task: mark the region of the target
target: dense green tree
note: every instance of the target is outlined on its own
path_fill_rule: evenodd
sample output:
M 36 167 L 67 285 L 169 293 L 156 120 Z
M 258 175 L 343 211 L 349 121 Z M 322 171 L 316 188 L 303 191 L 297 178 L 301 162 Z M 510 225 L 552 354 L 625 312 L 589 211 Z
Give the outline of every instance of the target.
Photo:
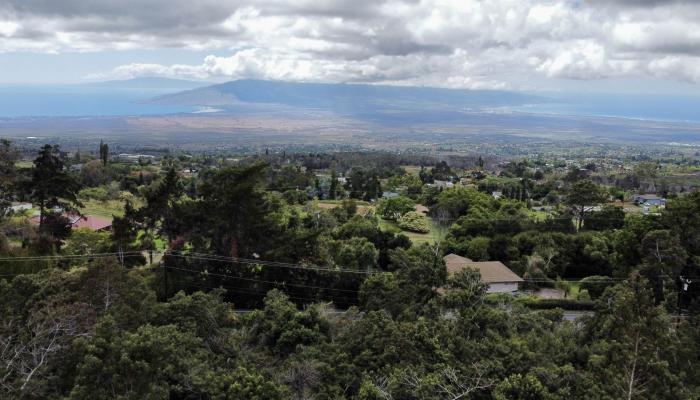
M 619 229 L 624 226 L 625 218 L 625 214 L 622 207 L 610 205 L 604 205 L 600 211 L 592 212 L 586 217 L 586 223 L 584 228 L 590 230 L 604 230 Z
M 101 140 L 100 142 L 99 149 L 99 156 L 101 163 L 102 161 L 103 166 L 107 166 L 107 165 L 109 161 L 109 146 Z
M 631 276 L 628 282 L 608 289 L 599 301 L 600 306 L 592 320 L 586 327 L 586 334 L 589 339 L 587 363 L 586 368 L 595 378 L 607 398 L 644 399 L 671 399 L 692 398 L 688 387 L 679 384 L 679 373 L 673 370 L 676 337 L 673 333 L 671 323 L 662 308 L 654 305 L 654 298 L 646 280 L 637 274 Z
M 577 215 L 578 223 L 578 229 L 580 230 L 583 225 L 585 217 L 589 207 L 599 204 L 605 200 L 605 196 L 599 186 L 587 179 L 585 180 L 579 180 L 572 184 L 566 196 L 566 204 L 572 207 Z
M 34 167 L 32 171 L 31 180 L 26 186 L 26 194 L 28 198 L 38 205 L 40 211 L 39 222 L 40 229 L 44 229 L 47 215 L 54 208 L 59 208 L 69 212 L 83 205 L 78 198 L 80 187 L 79 183 L 65 170 L 64 163 L 60 150 L 58 146 L 45 145 L 41 149 L 37 157 L 34 161 Z
M 414 210 L 415 204 L 412 199 L 402 196 L 395 196 L 397 197 L 385 198 L 380 199 L 377 205 L 377 213 L 386 219 L 392 220 L 396 220 L 406 213 Z
M 642 240 L 641 247 L 642 257 L 642 274 L 654 285 L 654 297 L 657 304 L 665 300 L 665 292 L 669 289 L 673 289 L 678 280 L 679 275 L 686 263 L 687 255 L 680 242 L 679 238 L 669 230 L 654 230 L 647 233 Z
M 409 211 L 397 219 L 397 224 L 401 229 L 413 232 L 422 233 L 430 233 L 430 227 L 429 222 L 426 216 L 420 213 L 413 211 Z
M 18 179 L 16 167 L 15 165 L 19 157 L 19 152 L 8 139 L 0 139 L 0 222 L 4 219 L 6 212 L 11 200 Z

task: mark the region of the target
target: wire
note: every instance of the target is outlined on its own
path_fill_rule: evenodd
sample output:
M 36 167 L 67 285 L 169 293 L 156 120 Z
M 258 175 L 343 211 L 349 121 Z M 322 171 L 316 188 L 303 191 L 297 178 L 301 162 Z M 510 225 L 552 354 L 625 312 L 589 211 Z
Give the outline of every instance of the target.
M 104 257 L 117 256 L 125 256 L 142 255 L 143 253 L 139 251 L 130 251 L 128 252 L 98 253 L 90 254 L 82 254 L 62 255 L 40 256 L 31 256 L 9 257 L 4 257 L 0 258 L 0 261 L 27 261 L 42 260 L 65 259 L 88 258 Z
M 333 288 L 318 286 L 280 282 L 241 277 L 230 275 L 212 272 L 195 270 L 169 266 L 165 266 L 166 269 L 171 269 L 190 272 L 200 273 L 212 276 L 217 276 L 227 278 L 256 282 L 266 283 L 275 285 L 279 285 L 301 287 L 306 288 L 326 290 L 330 290 L 354 293 L 359 293 L 359 290 L 343 289 Z
M 256 290 L 252 288 L 233 286 L 230 284 L 221 284 L 217 286 L 209 286 L 193 283 L 183 283 L 184 287 L 188 285 L 213 289 L 220 288 L 229 288 L 234 289 L 251 294 L 267 295 L 268 291 Z M 342 299 L 347 302 L 350 300 L 353 302 L 357 302 L 357 299 L 353 297 L 341 296 L 331 296 L 335 299 Z M 287 295 L 288 297 L 296 299 L 303 300 L 319 301 L 321 299 L 307 297 L 293 296 Z M 173 269 L 183 271 L 201 272 L 200 271 L 186 270 L 177 268 L 167 267 L 167 269 Z
M 56 258 L 41 258 L 41 257 L 17 259 L 7 258 L 0 259 L 0 263 L 21 263 L 33 261 L 52 260 L 58 260 L 56 261 L 65 260 L 69 260 L 92 259 L 101 259 L 113 257 L 123 258 L 138 257 L 144 256 L 142 254 L 123 254 L 125 255 L 95 256 L 90 255 L 80 256 L 76 256 Z
M 191 258 L 195 258 L 203 260 L 218 261 L 231 261 L 243 264 L 267 266 L 293 269 L 310 270 L 338 273 L 349 273 L 370 275 L 377 274 L 385 274 L 385 271 L 367 271 L 343 269 L 314 266 L 308 266 L 297 264 L 242 258 L 236 257 L 222 256 L 210 254 L 191 252 L 167 251 L 163 254 L 165 255 L 182 256 Z

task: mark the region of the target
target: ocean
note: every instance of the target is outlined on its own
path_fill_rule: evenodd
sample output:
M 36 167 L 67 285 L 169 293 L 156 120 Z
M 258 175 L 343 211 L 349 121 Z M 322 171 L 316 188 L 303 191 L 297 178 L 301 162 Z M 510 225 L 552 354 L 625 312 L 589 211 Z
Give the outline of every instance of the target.
M 680 122 L 700 123 L 700 94 L 696 96 L 686 95 L 674 95 L 595 93 L 538 93 L 536 94 L 552 101 L 544 101 L 540 103 L 509 107 L 509 110 L 537 114 L 547 114 L 604 117 L 614 117 L 655 121 Z
M 58 86 L 46 87 L 6 86 L 0 88 L 0 117 L 5 118 L 31 117 L 102 116 L 151 115 L 179 113 L 196 111 L 197 107 L 147 104 L 141 103 L 148 99 L 171 92 L 173 90 L 155 89 L 128 89 L 93 87 L 68 87 Z

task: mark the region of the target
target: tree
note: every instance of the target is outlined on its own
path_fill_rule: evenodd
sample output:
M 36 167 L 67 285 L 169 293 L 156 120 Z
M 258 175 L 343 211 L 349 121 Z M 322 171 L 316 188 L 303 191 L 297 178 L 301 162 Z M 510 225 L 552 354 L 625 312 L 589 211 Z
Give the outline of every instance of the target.
M 199 191 L 201 198 L 198 202 L 200 221 L 201 232 L 211 241 L 211 248 L 217 254 L 235 257 L 249 257 L 255 252 L 262 254 L 264 250 L 274 244 L 273 239 L 277 233 L 280 221 L 274 218 L 275 214 L 283 205 L 283 201 L 275 201 L 262 190 L 262 183 L 265 177 L 266 165 L 256 164 L 245 168 L 225 168 L 211 173 L 204 178 Z
M 177 225 L 177 220 L 173 218 L 173 211 L 176 203 L 183 193 L 183 187 L 179 177 L 175 169 L 171 167 L 167 171 L 166 175 L 155 189 L 146 194 L 146 206 L 139 210 L 140 218 L 144 219 L 146 227 L 151 230 L 160 227 L 160 231 L 168 237 L 168 241 L 173 240 L 173 224 Z
M 415 204 L 412 199 L 402 196 L 395 196 L 397 197 L 385 198 L 380 199 L 377 206 L 377 211 L 383 218 L 391 220 L 396 220 L 403 215 L 410 211 L 414 211 Z
M 643 262 L 641 270 L 644 275 L 654 285 L 654 296 L 657 305 L 665 299 L 665 283 L 669 283 L 672 285 L 676 282 L 681 271 L 685 266 L 687 258 L 687 254 L 681 245 L 679 238 L 669 230 L 654 230 L 647 233 L 642 240 L 641 245 L 642 260 Z
M 99 147 L 99 153 L 100 159 L 102 162 L 103 166 L 107 166 L 109 159 L 109 149 L 108 144 L 104 143 L 101 139 Z
M 140 223 L 139 214 L 133 207 L 130 201 L 126 201 L 124 208 L 124 215 L 121 217 L 113 215 L 112 232 L 112 251 L 118 253 L 118 257 L 121 264 L 128 267 L 139 265 L 145 263 L 144 256 L 132 254 L 141 249 L 136 242 L 138 236 Z M 128 257 L 124 257 L 124 253 L 133 253 Z M 149 236 L 153 234 L 149 231 L 143 234 Z M 151 254 L 151 263 L 152 261 L 152 252 Z
M 39 226 L 42 231 L 45 227 L 47 209 L 59 208 L 66 211 L 71 211 L 83 206 L 77 197 L 80 189 L 80 184 L 64 170 L 64 163 L 58 146 L 45 145 L 41 149 L 37 157 L 34 161 L 34 167 L 32 171 L 32 178 L 26 188 L 27 197 L 39 206 L 40 212 Z
M 624 226 L 625 214 L 622 207 L 611 205 L 604 205 L 600 211 L 590 213 L 586 220 L 586 224 L 584 228 L 588 230 L 604 230 L 619 229 Z
M 596 315 L 587 323 L 585 337 L 592 338 L 587 348 L 589 352 L 586 370 L 593 374 L 594 379 L 604 393 L 604 398 L 635 399 L 666 399 L 689 398 L 688 389 L 679 382 L 680 371 L 672 371 L 675 355 L 675 337 L 669 319 L 662 308 L 654 305 L 653 296 L 646 280 L 638 274 L 633 273 L 627 282 L 608 289 L 598 302 Z
M 428 220 L 423 214 L 414 211 L 410 211 L 399 217 L 397 221 L 398 226 L 402 229 L 413 232 L 422 233 L 426 233 L 430 232 L 430 228 Z
M 336 199 L 338 193 L 339 187 L 339 183 L 337 173 L 334 167 L 331 170 L 331 179 L 329 191 L 329 198 L 332 199 Z
M 17 180 L 17 173 L 15 165 L 19 157 L 18 151 L 14 148 L 9 140 L 5 139 L 0 139 L 0 222 L 5 217 L 7 208 L 9 206 L 14 187 Z
M 353 237 L 348 240 L 340 241 L 337 251 L 334 257 L 335 262 L 340 266 L 347 269 L 360 270 L 371 270 L 376 269 L 379 254 L 376 248 L 370 241 L 363 237 Z
M 572 207 L 577 215 L 578 223 L 578 229 L 580 230 L 583 225 L 586 213 L 589 210 L 586 208 L 603 202 L 605 199 L 605 195 L 598 185 L 589 180 L 580 180 L 571 185 L 566 198 L 566 204 Z
M 507 378 L 497 385 L 494 391 L 493 396 L 494 400 L 549 400 L 553 398 L 544 385 L 534 375 L 530 374 L 523 376 L 518 373 Z
M 583 279 L 579 282 L 579 290 L 581 291 L 585 290 L 589 293 L 590 297 L 594 300 L 598 299 L 604 292 L 606 288 L 613 285 L 613 281 L 610 277 L 604 276 L 590 276 Z

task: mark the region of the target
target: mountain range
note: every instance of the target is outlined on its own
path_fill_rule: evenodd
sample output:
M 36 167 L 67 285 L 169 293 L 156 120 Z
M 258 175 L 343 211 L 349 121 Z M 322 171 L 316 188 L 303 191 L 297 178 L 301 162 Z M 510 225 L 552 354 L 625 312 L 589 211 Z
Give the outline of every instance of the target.
M 392 110 L 421 111 L 428 109 L 438 111 L 463 111 L 521 105 L 543 101 L 540 97 L 515 92 L 488 90 L 465 90 L 424 87 L 411 87 L 357 84 L 299 83 L 293 82 L 256 80 L 245 79 L 197 88 L 176 93 L 159 96 L 148 101 L 154 104 L 188 106 L 204 106 L 224 108 L 235 108 L 246 104 L 275 105 L 298 108 L 323 110 L 352 115 L 381 112 L 388 112 Z

